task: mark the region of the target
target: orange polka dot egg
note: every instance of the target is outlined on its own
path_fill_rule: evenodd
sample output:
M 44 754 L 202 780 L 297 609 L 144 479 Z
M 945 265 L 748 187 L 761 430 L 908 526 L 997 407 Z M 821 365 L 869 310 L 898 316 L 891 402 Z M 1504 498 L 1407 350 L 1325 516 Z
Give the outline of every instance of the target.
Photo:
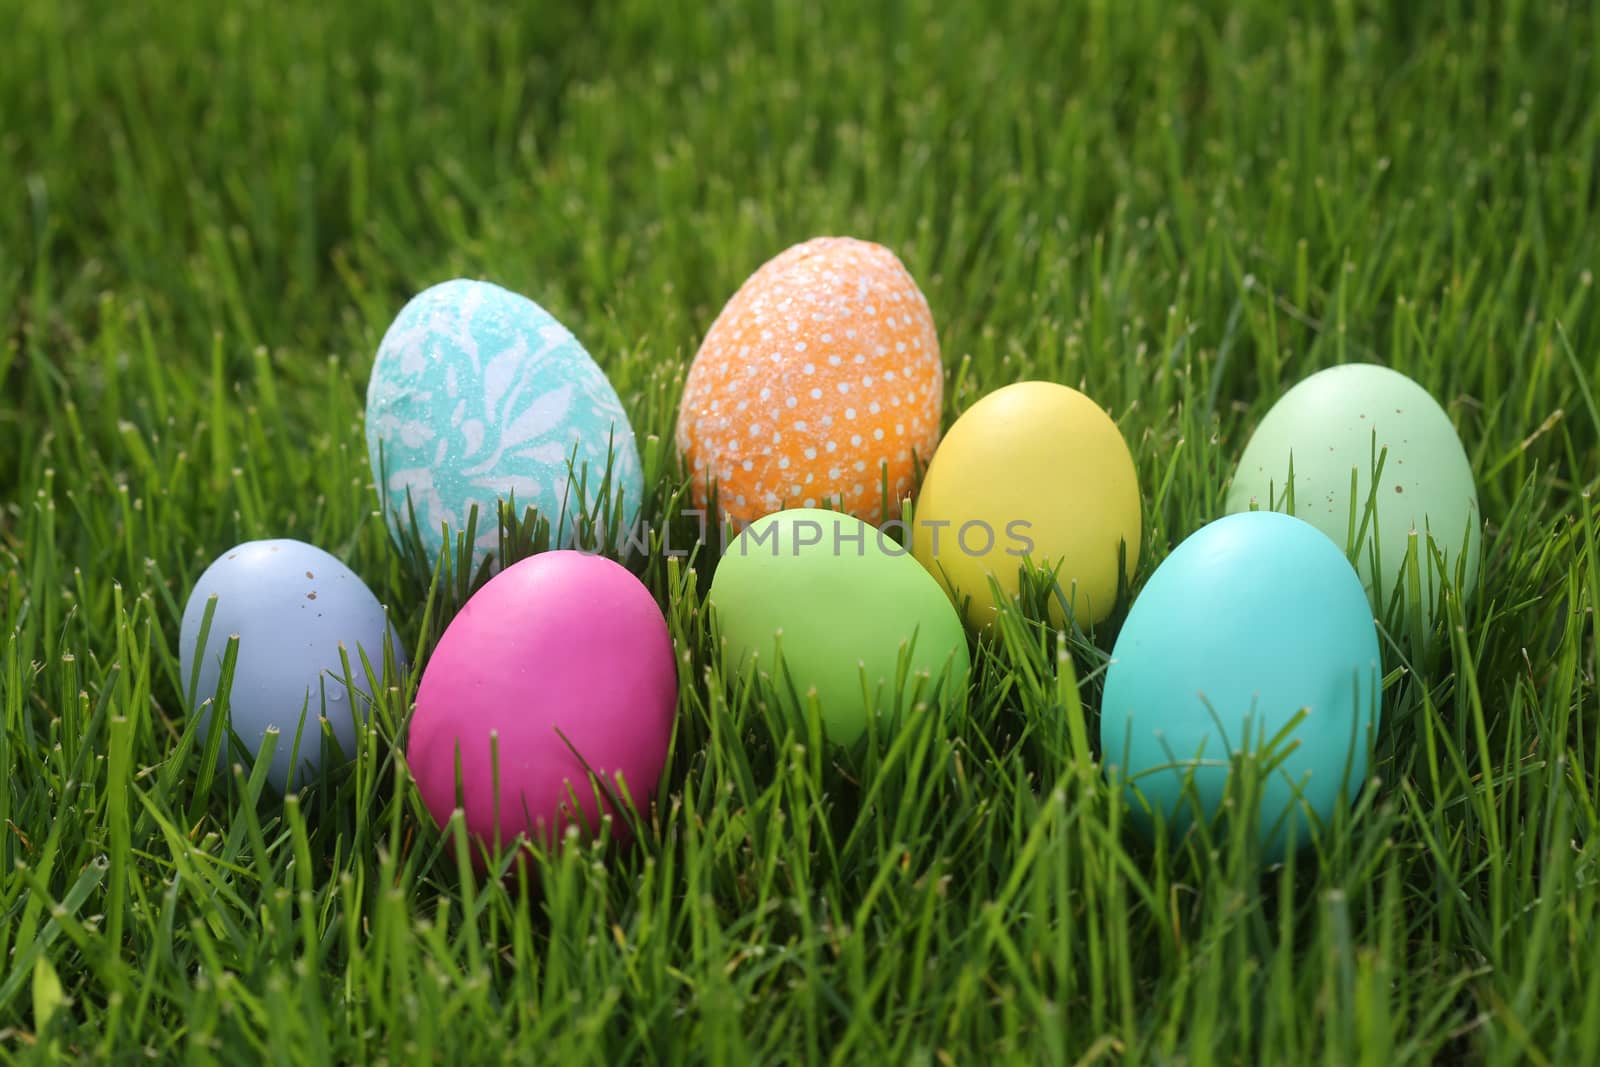
M 718 509 L 738 527 L 788 507 L 832 507 L 876 524 L 899 515 L 900 503 L 911 493 L 917 464 L 927 464 L 938 442 L 944 377 L 937 337 L 927 301 L 899 259 L 884 246 L 851 238 L 827 237 L 793 246 L 765 264 L 738 290 L 713 323 L 689 371 L 677 426 L 677 444 L 692 476 L 695 504 L 706 508 L 714 484 Z

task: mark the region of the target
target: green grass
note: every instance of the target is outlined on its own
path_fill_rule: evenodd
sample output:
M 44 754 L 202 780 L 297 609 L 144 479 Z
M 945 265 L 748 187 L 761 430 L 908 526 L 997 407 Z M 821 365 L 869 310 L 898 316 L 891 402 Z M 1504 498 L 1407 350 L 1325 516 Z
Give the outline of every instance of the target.
M 1593 612 L 1600 599 L 1600 339 L 1592 272 L 1600 254 L 1600 19 L 1586 3 L 1277 4 L 1276 0 L 1173 3 L 695 3 L 158 5 L 0 0 L 0 518 L 4 643 L 0 658 L 0 1059 L 225 1062 L 747 1062 L 1600 1063 L 1600 751 Z M 1320 848 L 1268 869 L 1224 821 L 1199 839 L 1143 843 L 1096 763 L 1096 706 L 1111 628 L 1065 646 L 1018 621 L 1004 652 L 979 651 L 970 701 L 851 754 L 830 750 L 759 688 L 723 678 L 697 609 L 707 575 L 657 561 L 642 571 L 667 610 L 683 659 L 680 728 L 652 823 L 634 848 L 579 845 L 538 861 L 536 889 L 471 877 L 461 837 L 436 831 L 394 754 L 417 676 L 396 679 L 349 769 L 285 802 L 244 778 L 211 782 L 179 698 L 178 621 L 191 582 L 220 550 L 254 536 L 302 537 L 343 557 L 391 607 L 419 662 L 462 591 L 430 586 L 385 534 L 360 428 L 366 373 L 384 327 L 413 291 L 453 275 L 488 276 L 548 306 L 605 364 L 642 436 L 656 522 L 675 509 L 670 430 L 686 364 L 720 305 L 758 264 L 790 243 L 825 232 L 876 239 L 897 250 L 929 296 L 949 369 L 948 418 L 1000 383 L 1040 376 L 1083 387 L 1115 413 L 1135 453 L 1145 491 L 1147 538 L 1135 590 L 1174 543 L 1220 512 L 1231 465 L 1266 406 L 1316 367 L 1371 358 L 1411 373 L 1445 403 L 1471 453 L 1487 523 L 1481 588 L 1427 644 L 1386 640 L 1385 718 L 1369 783 Z

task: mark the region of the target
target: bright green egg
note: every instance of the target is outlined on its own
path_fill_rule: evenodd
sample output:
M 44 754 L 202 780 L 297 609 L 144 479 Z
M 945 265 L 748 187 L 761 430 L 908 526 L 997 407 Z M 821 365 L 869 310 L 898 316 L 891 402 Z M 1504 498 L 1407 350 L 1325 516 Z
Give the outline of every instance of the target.
M 935 578 L 886 533 L 854 517 L 819 509 L 788 509 L 758 519 L 730 543 L 719 564 L 708 596 L 722 643 L 725 669 L 730 675 L 745 670 L 753 656 L 757 671 L 771 677 L 780 652 L 785 676 L 774 678 L 780 693 L 792 690 L 803 701 L 814 691 L 828 738 L 847 747 L 861 738 L 872 715 L 889 726 L 912 704 L 964 686 L 970 667 L 965 630 L 955 608 Z
M 1416 531 L 1416 581 L 1424 627 L 1431 624 L 1444 578 L 1466 599 L 1476 584 L 1483 525 L 1470 461 L 1449 416 L 1428 392 L 1402 373 L 1373 364 L 1349 364 L 1323 370 L 1298 383 L 1271 408 L 1245 447 L 1227 498 L 1227 511 L 1269 510 L 1290 513 L 1321 529 L 1351 557 L 1378 617 L 1387 621 L 1395 604 L 1410 605 L 1411 566 L 1406 560 Z

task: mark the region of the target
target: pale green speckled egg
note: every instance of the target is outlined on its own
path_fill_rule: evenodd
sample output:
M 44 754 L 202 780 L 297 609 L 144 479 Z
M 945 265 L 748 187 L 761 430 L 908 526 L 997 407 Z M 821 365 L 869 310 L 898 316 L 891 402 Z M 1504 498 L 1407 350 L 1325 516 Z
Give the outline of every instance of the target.
M 1291 513 L 1322 530 L 1352 558 L 1379 619 L 1390 620 L 1395 600 L 1408 604 L 1406 563 L 1412 532 L 1416 531 L 1422 623 L 1430 625 L 1438 608 L 1442 577 L 1468 597 L 1476 584 L 1483 524 L 1470 461 L 1449 416 L 1428 392 L 1402 373 L 1373 364 L 1348 364 L 1321 371 L 1298 383 L 1269 410 L 1244 449 L 1227 498 L 1228 513 L 1260 509 Z M 1288 481 L 1293 462 L 1292 502 Z

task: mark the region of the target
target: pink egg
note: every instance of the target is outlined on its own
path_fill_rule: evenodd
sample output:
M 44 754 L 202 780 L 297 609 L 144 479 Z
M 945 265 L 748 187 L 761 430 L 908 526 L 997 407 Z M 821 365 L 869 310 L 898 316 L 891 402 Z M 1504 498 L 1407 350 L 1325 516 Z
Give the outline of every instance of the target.
M 592 830 L 610 805 L 598 802 L 585 763 L 615 796 L 626 795 L 639 810 L 647 810 L 667 758 L 677 698 L 674 648 L 666 623 L 651 594 L 638 579 L 614 561 L 574 551 L 550 551 L 522 560 L 493 578 L 467 602 L 444 632 L 423 674 L 405 754 L 427 808 L 442 827 L 457 806 L 458 781 L 467 830 L 483 843 L 507 843 L 523 832 L 551 843 L 572 818 L 574 797 Z

